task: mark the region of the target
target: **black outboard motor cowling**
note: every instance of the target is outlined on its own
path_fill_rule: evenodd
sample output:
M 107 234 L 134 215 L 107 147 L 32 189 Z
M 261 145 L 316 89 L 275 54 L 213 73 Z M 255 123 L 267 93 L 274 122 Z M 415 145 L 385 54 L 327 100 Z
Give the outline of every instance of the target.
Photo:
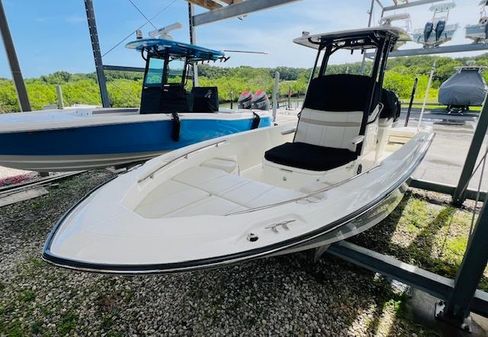
M 258 90 L 252 97 L 251 105 L 252 109 L 262 110 L 266 111 L 270 109 L 270 103 L 267 95 L 265 91 Z
M 428 22 L 425 24 L 424 31 L 424 42 L 427 42 L 431 36 L 433 32 L 434 28 L 434 24 L 432 22 Z
M 446 26 L 446 21 L 442 20 L 440 21 L 438 21 L 436 27 L 435 32 L 436 30 L 436 41 L 438 42 L 442 36 L 443 32 L 444 33 Z
M 253 96 L 251 92 L 245 91 L 239 96 L 238 103 L 238 108 L 241 109 L 251 109 L 251 104 L 252 98 Z
M 396 93 L 392 91 L 387 89 L 382 89 L 382 96 L 381 101 L 384 106 L 380 116 L 381 119 L 393 119 L 393 122 L 395 122 L 399 119 L 401 112 L 401 103 Z

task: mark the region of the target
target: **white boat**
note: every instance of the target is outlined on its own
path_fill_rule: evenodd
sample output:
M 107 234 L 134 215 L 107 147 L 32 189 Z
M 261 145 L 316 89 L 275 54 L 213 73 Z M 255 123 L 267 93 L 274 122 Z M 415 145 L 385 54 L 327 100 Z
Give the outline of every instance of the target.
M 447 3 L 433 4 L 429 10 L 433 12 L 433 16 L 431 20 L 425 24 L 424 28 L 414 30 L 412 35 L 413 41 L 422 44 L 426 48 L 434 48 L 451 40 L 459 27 L 459 24 L 448 24 L 450 10 L 455 7 L 455 2 L 445 2 Z
M 298 124 L 292 123 L 222 137 L 186 147 L 158 157 L 96 189 L 68 211 L 53 229 L 45 244 L 43 258 L 56 265 L 80 270 L 113 273 L 150 273 L 183 271 L 216 266 L 324 246 L 360 233 L 381 221 L 398 205 L 405 190 L 405 183 L 422 160 L 434 136 L 430 128 L 392 128 L 393 120 L 398 117 L 398 103 L 390 93 L 382 91 L 389 99 L 380 100 L 385 63 L 400 33 L 396 28 L 379 27 L 314 35 L 304 35 L 294 41 L 298 44 L 317 49 L 319 54 Z M 326 75 L 329 55 L 340 49 L 377 50 L 371 76 L 346 74 Z
M 379 22 L 380 26 L 388 27 L 392 27 L 394 22 L 394 27 L 400 27 L 407 33 L 411 32 L 411 18 L 409 13 L 400 13 L 386 16 L 382 16 Z M 400 38 L 395 47 L 396 50 L 406 44 L 409 39 Z
M 474 41 L 474 43 L 488 43 L 488 17 L 486 11 L 488 4 L 488 0 L 482 0 L 479 4 L 481 7 L 480 14 L 480 18 L 477 24 L 472 25 L 468 25 L 465 27 L 466 33 L 465 37 Z

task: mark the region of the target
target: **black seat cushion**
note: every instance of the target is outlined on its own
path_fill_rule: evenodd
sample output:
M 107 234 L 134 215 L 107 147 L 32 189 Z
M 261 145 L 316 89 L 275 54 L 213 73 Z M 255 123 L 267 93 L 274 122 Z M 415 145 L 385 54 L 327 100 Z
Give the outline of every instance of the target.
M 274 163 L 297 168 L 315 171 L 324 171 L 339 167 L 357 159 L 357 154 L 346 149 L 332 148 L 324 147 L 305 143 L 297 142 L 291 143 L 289 142 L 273 148 L 265 152 L 265 159 Z

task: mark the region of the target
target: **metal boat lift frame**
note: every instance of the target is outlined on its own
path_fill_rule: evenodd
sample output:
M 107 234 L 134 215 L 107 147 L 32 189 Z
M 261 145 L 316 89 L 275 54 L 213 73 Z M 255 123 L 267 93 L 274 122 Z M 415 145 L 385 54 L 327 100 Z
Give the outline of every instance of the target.
M 462 263 L 455 280 L 445 278 L 400 261 L 394 258 L 345 242 L 329 246 L 328 253 L 387 276 L 424 291 L 444 301 L 438 308 L 438 317 L 463 328 L 470 328 L 465 322 L 471 311 L 488 317 L 488 293 L 476 290 L 488 260 L 488 219 L 487 196 L 485 192 L 480 196 L 485 202 L 472 235 Z M 224 0 L 217 2 L 210 0 L 190 0 L 189 7 L 190 32 L 193 43 L 196 38 L 194 27 L 201 25 L 292 2 L 297 0 Z M 452 195 L 454 203 L 460 205 L 467 198 L 476 198 L 476 192 L 464 188 L 470 180 L 488 128 L 488 104 L 484 104 L 458 185 L 451 186 L 418 180 L 412 180 L 410 186 Z M 86 9 L 99 84 L 104 106 L 108 105 L 108 94 L 104 78 L 103 70 L 123 70 L 138 71 L 138 67 L 104 66 L 102 62 L 92 0 L 84 0 Z M 383 4 L 384 0 L 371 0 L 371 7 L 369 24 L 371 25 L 375 3 L 382 9 L 382 17 L 385 12 L 438 2 L 443 0 L 393 0 L 394 5 L 388 7 Z M 432 48 L 427 52 L 423 49 L 412 49 L 396 56 L 420 55 L 458 52 L 472 50 L 473 45 L 467 45 Z M 0 27 L 9 59 L 15 61 L 16 58 L 5 15 L 0 17 Z M 19 99 L 26 97 L 25 86 L 22 90 L 20 67 L 15 67 L 15 62 L 11 63 L 11 69 L 18 72 L 14 78 L 16 85 L 20 86 Z M 193 3 L 205 7 L 211 11 L 193 16 L 192 9 Z M 3 8 L 0 1 L 0 9 L 3 14 Z M 488 49 L 488 45 L 484 48 L 480 48 L 475 50 Z M 223 7 L 221 3 L 229 4 Z
M 451 195 L 453 199 L 453 204 L 459 206 L 467 199 L 475 199 L 479 197 L 484 202 L 463 259 L 455 279 L 449 279 L 403 262 L 390 256 L 381 254 L 345 241 L 333 245 L 328 248 L 327 253 L 404 283 L 427 293 L 441 300 L 434 309 L 437 318 L 465 330 L 470 330 L 470 313 L 473 312 L 488 317 L 488 293 L 478 290 L 478 286 L 488 261 L 488 193 L 471 190 L 466 188 L 473 174 L 488 128 L 488 102 L 484 103 L 457 187 L 421 180 L 411 179 L 410 186 L 412 187 Z M 396 57 L 449 53 L 488 49 L 488 45 L 478 45 L 468 44 L 463 45 L 432 48 L 426 49 L 422 48 L 391 52 L 390 57 Z M 375 3 L 379 5 L 382 11 L 381 18 L 385 12 L 444 1 L 442 0 L 428 0 L 406 1 L 393 0 L 394 5 L 390 6 L 383 5 L 383 0 L 371 0 L 370 21 L 371 25 Z M 319 249 L 318 254 L 324 251 Z

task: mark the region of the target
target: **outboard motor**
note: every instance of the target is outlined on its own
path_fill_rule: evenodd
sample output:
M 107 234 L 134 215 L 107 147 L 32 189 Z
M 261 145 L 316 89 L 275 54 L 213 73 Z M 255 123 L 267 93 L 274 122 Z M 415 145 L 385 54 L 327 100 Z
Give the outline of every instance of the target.
M 396 93 L 392 91 L 387 89 L 382 89 L 382 96 L 381 101 L 384 106 L 382 111 L 380 115 L 380 119 L 392 119 L 395 123 L 400 116 L 401 112 L 401 103 Z
M 247 91 L 245 91 L 239 96 L 238 103 L 238 108 L 241 109 L 251 109 L 251 104 L 253 96 L 251 92 Z
M 446 21 L 442 20 L 440 20 L 439 22 L 438 20 L 436 27 L 435 31 L 436 31 L 436 41 L 437 43 L 440 39 L 445 30 L 446 26 Z
M 270 103 L 267 95 L 265 91 L 259 90 L 252 96 L 252 101 L 251 103 L 252 109 L 262 110 L 266 110 L 266 111 L 270 109 Z
M 429 39 L 431 36 L 434 29 L 434 24 L 432 22 L 428 22 L 425 24 L 424 31 L 424 42 L 426 43 Z

